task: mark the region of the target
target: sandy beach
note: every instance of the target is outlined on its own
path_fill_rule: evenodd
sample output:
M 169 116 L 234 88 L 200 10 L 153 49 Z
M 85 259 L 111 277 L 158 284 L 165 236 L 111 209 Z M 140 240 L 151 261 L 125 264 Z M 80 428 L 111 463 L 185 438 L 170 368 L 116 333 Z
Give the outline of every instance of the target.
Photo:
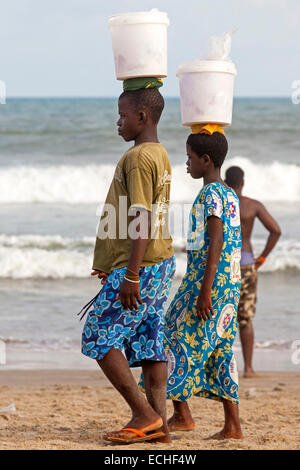
M 223 422 L 223 409 L 220 403 L 198 398 L 190 399 L 190 404 L 196 424 L 195 431 L 172 433 L 173 441 L 171 445 L 144 443 L 125 445 L 106 444 L 102 439 L 103 433 L 108 430 L 119 429 L 129 421 L 130 415 L 128 406 L 103 376 L 100 371 L 48 370 L 37 370 L 33 371 L 2 371 L 0 377 L 0 409 L 14 403 L 16 410 L 14 414 L 0 413 L 0 450 L 35 449 L 66 450 L 79 449 L 114 450 L 160 450 L 164 449 L 177 450 L 227 450 L 231 449 L 246 450 L 300 449 L 300 406 L 298 398 L 300 391 L 300 372 L 262 372 L 260 378 L 246 379 L 240 376 L 240 415 L 245 439 L 241 441 L 230 440 L 216 441 L 206 438 L 221 429 Z M 168 401 L 168 414 L 171 415 L 172 405 Z M 134 372 L 138 376 L 139 370 Z

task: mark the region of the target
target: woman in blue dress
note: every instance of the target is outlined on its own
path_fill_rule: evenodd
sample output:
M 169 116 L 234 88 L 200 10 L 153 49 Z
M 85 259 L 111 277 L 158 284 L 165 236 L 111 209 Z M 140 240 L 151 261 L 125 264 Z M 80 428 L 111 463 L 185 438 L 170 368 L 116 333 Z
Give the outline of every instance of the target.
M 187 171 L 194 179 L 203 178 L 204 185 L 197 196 L 191 210 L 187 249 L 187 268 L 186 273 L 166 315 L 165 324 L 165 343 L 168 366 L 167 398 L 173 399 L 174 413 L 169 422 L 170 430 L 186 430 L 193 429 L 195 425 L 187 403 L 191 396 L 203 397 L 224 402 L 225 424 L 222 431 L 211 437 L 243 439 L 238 410 L 238 375 L 232 347 L 237 330 L 237 310 L 240 292 L 240 263 L 241 241 L 239 207 L 239 202 L 235 192 L 224 183 L 220 176 L 220 169 L 227 153 L 228 145 L 222 127 L 213 132 L 208 124 L 200 133 L 190 135 L 187 141 Z

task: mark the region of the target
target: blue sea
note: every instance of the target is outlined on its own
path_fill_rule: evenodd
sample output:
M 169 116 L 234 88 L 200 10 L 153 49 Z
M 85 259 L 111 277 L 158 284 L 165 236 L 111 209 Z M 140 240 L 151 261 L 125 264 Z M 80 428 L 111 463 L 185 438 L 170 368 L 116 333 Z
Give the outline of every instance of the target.
M 117 134 L 117 99 L 87 98 L 45 99 L 8 99 L 6 105 L 0 105 L 0 307 L 0 339 L 6 343 L 7 362 L 1 369 L 76 368 L 95 368 L 94 362 L 80 355 L 80 338 L 82 326 L 78 321 L 77 312 L 100 289 L 97 280 L 90 277 L 93 249 L 100 207 L 105 199 L 116 164 L 128 146 Z M 255 364 L 257 368 L 273 370 L 279 369 L 298 370 L 300 366 L 292 361 L 293 348 L 300 337 L 300 109 L 288 99 L 237 98 L 234 103 L 232 127 L 228 128 L 229 152 L 223 167 L 223 174 L 230 165 L 239 165 L 245 172 L 245 195 L 258 199 L 264 204 L 281 226 L 282 237 L 260 272 L 257 311 L 254 323 L 255 333 Z M 172 203 L 190 205 L 201 187 L 200 181 L 192 180 L 185 170 L 186 155 L 185 142 L 190 130 L 181 125 L 179 99 L 167 98 L 159 129 L 160 140 L 168 151 L 173 169 L 171 196 Z M 177 269 L 170 300 L 185 271 L 186 260 L 183 251 L 185 234 L 177 231 L 174 235 Z M 254 254 L 260 254 L 268 235 L 266 229 L 256 221 L 253 236 Z M 240 344 L 237 336 L 235 347 L 239 367 L 243 368 Z

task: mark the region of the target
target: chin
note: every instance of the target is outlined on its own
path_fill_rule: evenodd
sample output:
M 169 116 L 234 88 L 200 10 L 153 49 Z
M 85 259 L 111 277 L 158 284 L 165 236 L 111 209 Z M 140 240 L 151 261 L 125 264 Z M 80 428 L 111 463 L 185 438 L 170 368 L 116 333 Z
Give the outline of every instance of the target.
M 128 142 L 134 140 L 132 137 L 121 135 L 121 136 L 125 142 Z
M 198 175 L 196 175 L 194 174 L 190 172 L 191 173 L 189 173 L 192 178 L 195 179 L 199 179 L 202 177 Z

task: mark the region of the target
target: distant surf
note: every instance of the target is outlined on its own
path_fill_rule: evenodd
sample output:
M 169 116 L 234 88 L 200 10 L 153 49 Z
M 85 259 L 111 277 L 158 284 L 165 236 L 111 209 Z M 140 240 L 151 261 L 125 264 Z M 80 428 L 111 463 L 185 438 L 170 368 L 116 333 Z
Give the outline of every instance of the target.
M 113 177 L 115 165 L 107 164 L 80 166 L 68 165 L 40 167 L 36 166 L 25 166 L 5 167 L 0 169 L 0 204 L 17 203 L 56 203 L 61 202 L 69 204 L 88 203 L 103 203 L 105 199 L 110 183 Z M 238 156 L 224 161 L 223 174 L 229 166 L 234 165 L 240 166 L 244 170 L 246 175 L 244 192 L 249 196 L 263 201 L 300 202 L 300 166 L 293 164 L 284 164 L 276 161 L 266 164 L 257 164 L 247 158 Z M 186 173 L 186 165 L 174 165 L 171 189 L 171 201 L 175 203 L 192 202 L 203 184 L 198 180 L 193 180 Z
M 90 276 L 95 237 L 83 237 L 77 239 L 59 236 L 21 235 L 0 235 L 0 255 L 1 259 L 0 270 L 0 278 L 23 279 L 38 278 L 42 279 L 49 278 L 55 279 L 74 278 L 86 278 Z M 300 271 L 300 240 L 286 239 L 279 242 L 276 248 L 276 255 L 271 255 L 259 272 L 266 273 L 289 270 L 295 270 Z M 174 239 L 174 246 L 177 262 L 176 279 L 181 279 L 185 272 L 186 266 L 186 255 L 182 251 L 185 245 L 184 239 Z M 254 239 L 253 246 L 258 254 L 264 245 L 264 239 Z

